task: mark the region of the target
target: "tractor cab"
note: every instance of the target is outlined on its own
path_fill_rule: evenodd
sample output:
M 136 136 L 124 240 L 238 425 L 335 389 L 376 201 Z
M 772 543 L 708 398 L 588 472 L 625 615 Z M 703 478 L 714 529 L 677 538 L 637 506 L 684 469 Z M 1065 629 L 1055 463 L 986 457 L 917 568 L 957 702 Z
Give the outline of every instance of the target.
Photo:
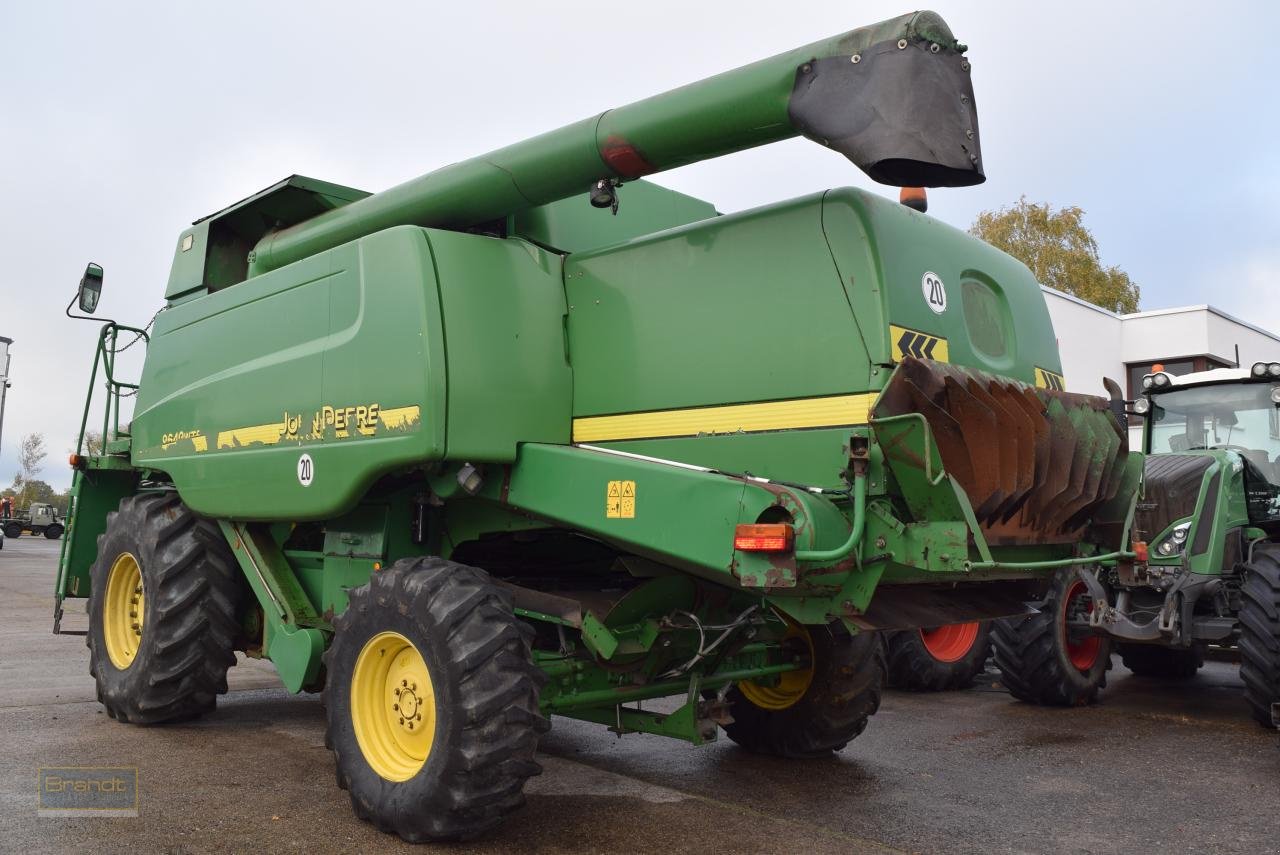
M 1144 449 L 1148 455 L 1146 500 L 1140 505 L 1138 515 L 1146 524 L 1143 534 L 1151 539 L 1153 560 L 1180 555 L 1194 528 L 1201 544 L 1209 543 L 1220 510 L 1238 526 L 1255 527 L 1269 534 L 1280 533 L 1280 363 L 1258 363 L 1250 368 L 1222 368 L 1177 377 L 1161 370 L 1143 378 L 1144 396 L 1135 405 L 1144 417 Z M 1206 478 L 1209 469 L 1221 469 L 1221 478 Z M 1197 485 L 1214 492 L 1203 496 Z

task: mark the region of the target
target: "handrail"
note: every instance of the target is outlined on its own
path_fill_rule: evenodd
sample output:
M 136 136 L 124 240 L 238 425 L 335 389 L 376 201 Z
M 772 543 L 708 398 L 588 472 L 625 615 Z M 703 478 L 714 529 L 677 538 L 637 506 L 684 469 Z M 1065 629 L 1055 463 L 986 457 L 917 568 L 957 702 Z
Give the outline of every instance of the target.
M 76 447 L 77 456 L 85 451 L 84 441 L 100 364 L 104 370 L 107 399 L 103 419 L 102 434 L 104 445 L 108 437 L 119 434 L 120 400 L 123 391 L 128 390 L 136 393 L 140 387 L 136 384 L 118 380 L 115 376 L 116 359 L 118 354 L 140 339 L 149 345 L 149 336 L 146 330 L 109 321 L 103 324 L 99 335 Z M 135 338 L 120 348 L 118 340 L 120 331 L 135 334 Z

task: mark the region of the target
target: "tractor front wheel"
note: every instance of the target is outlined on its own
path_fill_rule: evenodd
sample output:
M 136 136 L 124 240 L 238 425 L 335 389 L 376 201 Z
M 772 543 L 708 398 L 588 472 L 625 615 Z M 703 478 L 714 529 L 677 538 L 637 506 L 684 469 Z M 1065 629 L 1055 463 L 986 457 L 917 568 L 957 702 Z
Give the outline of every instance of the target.
M 60 525 L 55 523 L 44 528 L 43 532 L 45 539 L 56 540 L 63 534 L 63 527 Z
M 1204 645 L 1196 645 L 1188 649 L 1174 648 L 1155 645 L 1137 644 L 1120 644 L 1118 649 L 1123 665 L 1137 676 L 1168 680 L 1187 680 L 1193 678 L 1206 659 Z
M 1110 668 L 1111 640 L 1070 625 L 1089 614 L 1094 603 L 1073 568 L 1063 568 L 1055 573 L 1046 599 L 1038 605 L 1038 614 L 996 620 L 992 635 L 995 661 L 1005 686 L 1014 697 L 1022 701 L 1044 705 L 1079 706 L 1092 703 L 1105 683 L 1106 671 Z
M 5 525 L 4 529 L 4 533 L 7 538 L 16 539 L 20 537 L 23 532 L 23 528 L 21 524 L 16 522 L 10 522 Z
M 1245 696 L 1255 719 L 1265 727 L 1273 726 L 1273 705 L 1280 703 L 1280 544 L 1257 545 L 1253 551 L 1252 561 L 1245 567 L 1245 578 L 1241 589 L 1240 630 L 1239 648 L 1241 657 L 1240 675 L 1245 685 Z
M 968 687 L 983 670 L 990 651 L 990 624 L 986 622 L 970 622 L 891 633 L 887 638 L 888 660 L 888 685 L 894 688 L 919 692 L 953 690 Z
M 879 633 L 865 631 L 852 636 L 841 623 L 826 626 L 792 627 L 783 643 L 806 647 L 811 667 L 782 674 L 775 684 L 744 681 L 731 688 L 727 696 L 733 721 L 723 727 L 731 740 L 751 752 L 801 759 L 829 756 L 863 732 L 870 718 L 879 707 L 886 670 L 884 642 Z
M 483 571 L 438 558 L 402 559 L 350 592 L 348 608 L 336 619 L 334 640 L 324 657 L 328 676 L 323 696 L 327 720 L 326 743 L 334 753 L 339 786 L 348 790 L 355 815 L 410 842 L 467 840 L 489 831 L 524 803 L 524 781 L 542 771 L 534 759 L 538 738 L 550 726 L 539 710 L 539 692 L 545 676 L 533 663 L 530 647 L 532 631 L 515 617 L 510 601 Z
M 105 532 L 98 538 L 96 563 L 91 567 L 90 626 L 86 639 L 90 652 L 90 673 L 96 679 L 98 697 L 111 717 L 141 725 L 191 718 L 214 708 L 217 695 L 227 692 L 226 672 L 235 662 L 234 645 L 239 632 L 236 614 L 244 586 L 234 559 L 218 529 L 185 506 L 175 493 L 149 493 L 123 498 L 117 510 L 108 514 Z

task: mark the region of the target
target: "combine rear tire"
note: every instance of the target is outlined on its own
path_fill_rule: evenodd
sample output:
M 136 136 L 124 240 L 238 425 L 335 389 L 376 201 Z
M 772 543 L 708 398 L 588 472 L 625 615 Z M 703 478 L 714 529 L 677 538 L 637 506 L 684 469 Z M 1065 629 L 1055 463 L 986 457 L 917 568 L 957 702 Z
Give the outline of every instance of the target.
M 335 637 L 325 656 L 328 678 L 324 694 L 327 721 L 326 744 L 334 752 L 339 786 L 348 790 L 355 815 L 410 842 L 465 840 L 489 831 L 524 803 L 524 781 L 542 771 L 534 759 L 538 738 L 550 726 L 539 710 L 539 692 L 545 677 L 532 661 L 530 646 L 532 631 L 515 617 L 509 600 L 483 571 L 438 558 L 403 559 L 350 592 L 348 609 L 335 620 Z
M 47 539 L 54 540 L 58 539 L 63 534 L 63 527 L 58 524 L 52 524 L 43 530 L 44 537 Z
M 188 509 L 174 493 L 149 493 L 123 498 L 117 511 L 108 513 L 106 531 L 98 538 L 96 563 L 91 567 L 90 628 L 86 641 L 90 651 L 90 673 L 96 680 L 98 696 L 110 716 L 122 721 L 149 724 L 192 718 L 214 708 L 217 695 L 227 692 L 226 671 L 235 663 L 234 646 L 239 631 L 236 616 L 243 587 L 235 561 L 217 528 Z
M 1240 675 L 1245 684 L 1245 696 L 1255 719 L 1264 726 L 1273 727 L 1272 705 L 1280 702 L 1280 545 L 1268 544 L 1255 547 L 1252 562 L 1245 567 L 1245 578 L 1241 591 L 1242 603 L 1239 614 L 1241 632 L 1239 646 L 1241 657 Z
M 894 688 L 919 692 L 953 690 L 968 687 L 983 670 L 990 651 L 990 624 L 986 622 L 970 622 L 930 628 L 892 633 L 887 637 L 888 660 L 888 685 Z
M 794 627 L 790 636 L 808 646 L 812 665 L 808 670 L 784 673 L 776 686 L 745 681 L 731 688 L 727 696 L 733 721 L 723 727 L 728 737 L 748 751 L 797 759 L 825 757 L 842 748 L 862 732 L 879 705 L 886 670 L 884 642 L 878 633 L 864 632 L 852 636 L 839 623 L 824 627 Z
M 1169 680 L 1190 680 L 1204 664 L 1204 647 L 1200 644 L 1187 649 L 1138 644 L 1120 644 L 1118 648 L 1123 665 L 1137 676 Z
M 1111 639 L 1075 630 L 1068 633 L 1066 619 L 1069 614 L 1083 614 L 1092 609 L 1092 602 L 1083 583 L 1077 578 L 1074 568 L 1064 568 L 1055 574 L 1047 597 L 1039 606 L 1038 614 L 996 621 L 992 635 L 996 665 L 1002 673 L 1002 682 L 1015 698 L 1030 703 L 1061 706 L 1079 706 L 1092 703 L 1105 683 L 1106 672 L 1110 667 Z

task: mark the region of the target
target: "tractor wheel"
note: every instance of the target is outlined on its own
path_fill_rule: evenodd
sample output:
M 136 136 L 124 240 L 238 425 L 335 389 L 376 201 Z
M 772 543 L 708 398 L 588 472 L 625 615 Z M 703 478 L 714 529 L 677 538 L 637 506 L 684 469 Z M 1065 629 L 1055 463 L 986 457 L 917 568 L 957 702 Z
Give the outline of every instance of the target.
M 1123 665 L 1137 676 L 1169 680 L 1187 680 L 1193 678 L 1206 659 L 1204 645 L 1196 645 L 1188 649 L 1164 647 L 1156 645 L 1138 644 L 1119 644 L 1118 649 Z
M 23 532 L 23 528 L 20 523 L 14 522 L 10 522 L 4 526 L 4 533 L 6 537 L 13 539 L 19 538 Z
M 236 563 L 217 528 L 188 509 L 174 493 L 148 493 L 123 498 L 118 510 L 108 514 L 105 532 L 97 540 L 97 560 L 91 568 L 90 630 L 85 639 L 90 651 L 90 673 L 96 680 L 98 696 L 111 717 L 141 725 L 192 718 L 215 707 L 217 695 L 227 692 L 226 671 L 235 663 L 234 646 L 238 634 L 237 611 L 243 589 Z
M 324 657 L 328 676 L 323 696 L 327 720 L 326 743 L 334 753 L 339 786 L 348 790 L 355 815 L 410 842 L 465 840 L 489 831 L 524 803 L 523 784 L 542 770 L 534 758 L 539 737 L 550 725 L 539 711 L 539 693 L 546 676 L 531 661 L 531 629 L 515 617 L 509 598 L 480 570 L 432 557 L 401 560 L 350 592 L 348 608 L 335 621 L 335 637 Z
M 1022 701 L 1044 705 L 1077 706 L 1093 703 L 1106 681 L 1106 672 L 1110 667 L 1111 640 L 1105 637 L 1067 629 L 1066 617 L 1088 613 L 1092 608 L 1092 599 L 1072 568 L 1063 568 L 1055 574 L 1047 597 L 1039 606 L 1038 614 L 997 620 L 992 633 L 995 660 L 1005 686 L 1014 697 Z
M 744 681 L 731 688 L 727 696 L 733 721 L 723 728 L 732 741 L 752 752 L 801 759 L 829 756 L 863 732 L 871 715 L 879 708 L 886 669 L 884 642 L 878 632 L 863 632 L 852 635 L 839 623 L 826 626 L 791 626 L 784 643 L 807 647 L 812 667 L 782 674 L 776 686 Z
M 990 624 L 986 622 L 970 622 L 937 627 L 890 633 L 887 639 L 888 685 L 894 688 L 919 692 L 954 690 L 968 687 L 983 670 L 990 651 Z
M 58 524 L 52 524 L 43 530 L 44 537 L 47 539 L 54 540 L 58 539 L 63 534 L 63 527 Z
M 1269 544 L 1254 547 L 1252 562 L 1245 566 L 1245 579 L 1241 589 L 1241 604 L 1239 619 L 1241 631 L 1239 643 L 1241 658 L 1240 675 L 1245 684 L 1245 696 L 1255 719 L 1266 727 L 1273 726 L 1272 705 L 1280 702 L 1280 545 Z

